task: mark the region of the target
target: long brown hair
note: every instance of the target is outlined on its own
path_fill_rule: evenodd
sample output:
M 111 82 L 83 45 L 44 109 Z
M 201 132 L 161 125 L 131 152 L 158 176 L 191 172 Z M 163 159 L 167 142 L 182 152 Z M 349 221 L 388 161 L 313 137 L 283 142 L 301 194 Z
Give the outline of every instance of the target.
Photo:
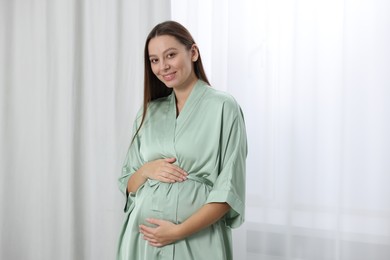
M 148 107 L 148 104 L 152 101 L 159 98 L 168 96 L 172 93 L 172 89 L 165 86 L 165 84 L 159 80 L 153 72 L 150 65 L 148 46 L 151 39 L 158 36 L 167 35 L 172 36 L 182 44 L 186 47 L 187 50 L 190 50 L 195 42 L 193 38 L 189 32 L 184 26 L 177 22 L 173 21 L 166 21 L 156 25 L 151 31 L 148 36 L 145 43 L 144 52 L 144 89 L 143 110 L 141 122 L 133 137 L 133 141 L 138 133 L 144 122 Z M 197 61 L 194 62 L 194 72 L 198 79 L 200 79 L 210 85 L 205 72 L 202 62 L 200 53 L 198 48 L 198 53 L 199 55 Z

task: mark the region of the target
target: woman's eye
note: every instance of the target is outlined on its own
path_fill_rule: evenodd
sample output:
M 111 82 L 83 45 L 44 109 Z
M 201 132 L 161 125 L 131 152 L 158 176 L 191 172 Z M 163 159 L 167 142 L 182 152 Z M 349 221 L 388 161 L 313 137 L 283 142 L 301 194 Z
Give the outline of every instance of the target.
M 170 53 L 166 56 L 169 58 L 173 58 L 176 54 L 177 53 Z
M 150 62 L 154 64 L 158 62 L 158 59 L 150 59 Z

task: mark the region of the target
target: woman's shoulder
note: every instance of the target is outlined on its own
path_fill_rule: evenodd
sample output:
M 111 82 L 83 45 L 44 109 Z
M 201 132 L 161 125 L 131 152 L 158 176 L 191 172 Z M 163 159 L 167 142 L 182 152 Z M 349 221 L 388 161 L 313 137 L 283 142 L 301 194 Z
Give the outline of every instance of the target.
M 158 109 L 161 106 L 169 102 L 169 96 L 165 97 L 163 97 L 150 101 L 147 105 L 147 110 L 150 111 Z M 137 113 L 136 118 L 137 120 L 142 117 L 144 110 L 144 105 L 141 105 Z
M 172 103 L 172 94 L 168 95 L 170 96 L 162 97 L 158 98 L 149 102 L 147 106 L 147 117 L 151 117 L 150 116 L 159 114 L 164 113 Z
M 170 101 L 171 95 L 173 94 L 171 94 L 165 97 L 161 97 L 156 99 L 149 102 L 148 109 L 152 109 L 160 107 L 160 106 L 165 104 Z
M 144 125 L 149 118 L 149 116 L 154 114 L 160 110 L 161 106 L 168 103 L 170 98 L 169 96 L 167 97 L 162 97 L 154 100 L 148 103 L 146 111 L 146 115 L 147 115 L 144 119 L 145 120 Z M 144 105 L 141 105 L 136 115 L 135 119 L 135 123 L 136 125 L 140 125 L 142 120 L 143 120 L 143 114 L 145 112 L 144 107 Z

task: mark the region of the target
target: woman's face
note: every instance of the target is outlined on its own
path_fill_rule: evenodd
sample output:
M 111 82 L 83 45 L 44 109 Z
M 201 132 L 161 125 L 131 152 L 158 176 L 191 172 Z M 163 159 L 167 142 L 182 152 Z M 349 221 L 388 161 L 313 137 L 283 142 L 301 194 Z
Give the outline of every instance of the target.
M 160 80 L 168 87 L 176 89 L 184 89 L 192 84 L 197 78 L 194 71 L 193 64 L 198 58 L 198 52 L 195 45 L 189 50 L 172 36 L 163 35 L 152 38 L 149 42 L 148 48 L 151 67 L 152 71 L 157 77 Z

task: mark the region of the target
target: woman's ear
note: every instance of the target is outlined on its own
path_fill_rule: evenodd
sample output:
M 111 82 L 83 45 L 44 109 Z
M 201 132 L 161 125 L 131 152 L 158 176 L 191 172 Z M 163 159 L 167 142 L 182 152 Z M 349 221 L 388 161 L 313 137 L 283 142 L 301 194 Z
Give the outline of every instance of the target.
M 191 58 L 192 62 L 196 62 L 198 59 L 199 55 L 198 48 L 196 44 L 193 44 L 191 48 Z

